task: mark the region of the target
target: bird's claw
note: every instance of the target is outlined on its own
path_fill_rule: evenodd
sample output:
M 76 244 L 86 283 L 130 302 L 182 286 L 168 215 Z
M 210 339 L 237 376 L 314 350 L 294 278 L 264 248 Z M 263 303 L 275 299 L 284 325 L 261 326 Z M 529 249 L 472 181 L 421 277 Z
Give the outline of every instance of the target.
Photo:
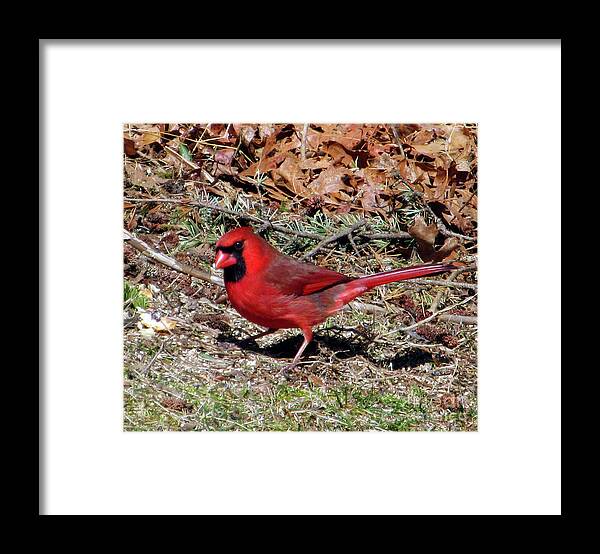
M 289 381 L 294 376 L 292 375 L 296 372 L 297 364 L 290 364 L 285 366 L 284 366 L 279 373 L 279 375 L 283 377 L 287 380 Z

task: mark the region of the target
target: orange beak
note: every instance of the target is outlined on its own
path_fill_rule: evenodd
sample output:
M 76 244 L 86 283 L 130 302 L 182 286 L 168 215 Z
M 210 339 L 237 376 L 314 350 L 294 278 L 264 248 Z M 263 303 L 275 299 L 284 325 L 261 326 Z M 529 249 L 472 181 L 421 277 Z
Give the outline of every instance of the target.
M 219 250 L 216 255 L 215 261 L 215 265 L 216 269 L 222 269 L 236 264 L 237 260 L 230 254 Z

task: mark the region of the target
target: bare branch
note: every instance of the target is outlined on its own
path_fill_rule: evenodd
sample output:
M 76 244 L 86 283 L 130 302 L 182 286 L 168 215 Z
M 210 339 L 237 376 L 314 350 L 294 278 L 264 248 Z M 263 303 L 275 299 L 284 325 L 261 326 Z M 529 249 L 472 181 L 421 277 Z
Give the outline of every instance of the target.
M 124 229 L 124 239 L 136 249 L 148 257 L 153 259 L 173 269 L 197 278 L 217 285 L 223 287 L 224 284 L 221 278 L 206 272 L 199 270 L 188 264 L 180 262 L 173 258 L 162 253 L 134 236 L 128 231 Z
M 315 254 L 323 247 L 331 243 L 336 241 L 349 235 L 361 227 L 362 227 L 368 223 L 365 219 L 361 219 L 352 225 L 322 240 L 317 246 L 300 258 L 303 260 L 310 258 Z
M 443 313 L 457 308 L 462 305 L 467 303 L 472 300 L 477 296 L 477 292 L 475 294 L 453 305 L 443 309 L 420 321 L 412 325 L 405 327 L 400 328 L 401 331 L 409 331 L 418 327 L 436 318 Z
M 458 282 L 448 282 L 444 280 L 426 279 L 416 278 L 418 279 L 412 279 L 404 283 L 405 285 L 416 284 L 422 284 L 434 286 L 439 286 L 477 290 L 477 284 L 472 283 Z
M 478 320 L 476 316 L 466 316 L 454 314 L 443 314 L 439 316 L 439 320 L 445 321 L 464 324 L 477 324 Z

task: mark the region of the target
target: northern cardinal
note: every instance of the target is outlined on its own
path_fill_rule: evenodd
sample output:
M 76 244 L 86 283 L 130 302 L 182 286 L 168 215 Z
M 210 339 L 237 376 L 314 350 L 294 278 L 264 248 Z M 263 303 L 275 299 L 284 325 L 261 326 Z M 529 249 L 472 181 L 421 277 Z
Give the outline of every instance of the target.
M 215 268 L 224 270 L 224 281 L 229 300 L 238 313 L 250 321 L 268 329 L 256 337 L 263 336 L 280 328 L 300 328 L 305 338 L 288 370 L 294 367 L 313 337 L 312 327 L 322 322 L 354 299 L 376 286 L 419 277 L 437 274 L 458 269 L 454 265 L 446 263 L 428 264 L 387 271 L 359 278 L 353 278 L 337 272 L 308 263 L 304 263 L 287 256 L 278 251 L 262 238 L 254 233 L 251 227 L 239 227 L 224 234 L 216 244 Z

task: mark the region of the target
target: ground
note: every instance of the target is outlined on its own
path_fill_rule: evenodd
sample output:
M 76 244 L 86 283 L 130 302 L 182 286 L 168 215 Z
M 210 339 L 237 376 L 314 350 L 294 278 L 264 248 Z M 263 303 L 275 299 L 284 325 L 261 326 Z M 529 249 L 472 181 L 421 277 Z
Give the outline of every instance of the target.
M 244 128 L 225 140 L 222 128 L 211 143 L 206 137 L 190 136 L 192 129 L 210 131 L 210 126 L 182 127 L 126 126 L 124 227 L 156 252 L 201 271 L 196 277 L 160 263 L 126 239 L 124 249 L 124 429 L 128 431 L 266 431 L 377 430 L 400 431 L 468 431 L 477 430 L 476 211 L 472 208 L 475 191 L 473 149 L 463 161 L 456 152 L 443 180 L 439 166 L 420 174 L 414 170 L 436 162 L 442 144 L 448 146 L 462 132 L 470 138 L 469 126 L 431 131 L 398 127 L 399 132 L 370 131 L 369 141 L 350 143 L 339 137 L 356 136 L 355 130 L 339 129 L 338 142 L 332 140 L 320 147 L 306 138 L 308 127 L 297 126 L 298 143 L 294 149 L 287 126 L 262 138 L 259 126 L 253 139 L 242 141 Z M 254 341 L 249 337 L 263 331 L 238 315 L 229 303 L 217 272 L 211 272 L 214 243 L 223 232 L 239 224 L 251 224 L 284 253 L 354 276 L 435 260 L 451 259 L 464 265 L 456 274 L 387 285 L 375 289 L 315 329 L 315 339 L 292 374 L 281 372 L 303 342 L 299 330 L 282 330 Z M 385 182 L 375 207 L 364 201 L 366 188 L 379 181 L 369 172 L 374 157 L 390 167 L 374 167 L 382 174 L 390 173 L 397 180 Z M 229 174 L 254 174 L 253 179 L 231 180 L 217 170 L 228 153 Z M 273 149 L 271 169 L 262 165 L 266 148 Z M 402 160 L 413 171 L 410 183 L 403 175 Z M 386 146 L 391 142 L 404 146 L 396 155 Z M 342 169 L 321 187 L 332 167 Z M 365 157 L 343 159 L 365 148 Z M 292 154 L 313 164 L 289 162 Z M 274 190 L 291 195 L 300 201 L 278 197 Z M 203 147 L 204 158 L 193 152 L 194 145 Z M 241 151 L 248 160 L 233 164 Z M 286 156 L 276 161 L 278 145 Z M 227 139 L 238 148 L 232 156 Z M 389 172 L 395 162 L 400 174 Z M 329 130 L 314 125 L 315 133 Z M 333 181 L 344 186 L 330 189 Z M 199 178 L 194 171 L 207 171 Z M 305 154 L 313 147 L 315 156 Z

